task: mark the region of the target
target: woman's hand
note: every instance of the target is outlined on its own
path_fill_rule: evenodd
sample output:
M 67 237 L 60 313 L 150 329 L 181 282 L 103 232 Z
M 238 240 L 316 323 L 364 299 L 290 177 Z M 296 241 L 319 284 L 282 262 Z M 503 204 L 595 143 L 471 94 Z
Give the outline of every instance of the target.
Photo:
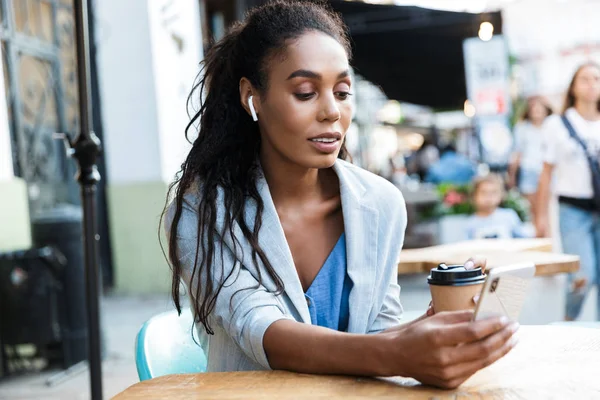
M 548 217 L 544 215 L 538 215 L 536 219 L 536 237 L 541 238 L 545 238 L 550 237 L 550 229 L 549 224 Z
M 400 375 L 414 378 L 423 383 L 447 389 L 456 388 L 479 370 L 492 364 L 514 348 L 517 342 L 513 334 L 518 330 L 518 324 L 509 322 L 505 319 L 498 318 L 480 321 L 472 321 L 473 311 L 460 311 L 458 312 L 443 312 L 407 325 L 405 329 L 382 333 L 389 341 L 386 364 L 390 369 L 385 375 Z
M 484 273 L 487 265 L 487 259 L 484 257 L 479 256 L 475 256 L 470 258 L 464 263 L 465 268 L 468 269 L 474 269 L 480 267 Z

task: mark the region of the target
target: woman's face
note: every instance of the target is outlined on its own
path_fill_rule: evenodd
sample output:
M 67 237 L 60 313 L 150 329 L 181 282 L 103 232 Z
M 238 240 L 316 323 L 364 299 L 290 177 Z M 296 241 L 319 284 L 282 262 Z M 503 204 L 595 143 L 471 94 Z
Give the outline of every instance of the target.
M 587 103 L 592 103 L 600 101 L 600 70 L 594 66 L 585 66 L 580 70 L 575 79 L 572 92 L 577 101 L 583 101 Z
M 529 108 L 529 117 L 533 123 L 539 123 L 543 122 L 547 115 L 547 110 L 543 103 L 539 100 L 535 99 L 530 101 Z
M 257 108 L 262 141 L 261 150 L 261 158 L 278 159 L 306 168 L 329 168 L 334 164 L 352 119 L 353 108 L 350 101 L 351 83 L 348 58 L 344 49 L 334 38 L 319 32 L 308 32 L 291 42 L 282 55 L 275 56 L 268 65 L 268 86 L 266 91 L 255 104 Z

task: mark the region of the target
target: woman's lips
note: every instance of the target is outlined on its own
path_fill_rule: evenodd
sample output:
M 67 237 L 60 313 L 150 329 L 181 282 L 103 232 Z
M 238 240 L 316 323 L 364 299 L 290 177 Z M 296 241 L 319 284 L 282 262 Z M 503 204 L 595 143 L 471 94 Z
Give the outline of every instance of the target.
M 341 140 L 334 138 L 313 138 L 308 141 L 318 150 L 324 153 L 330 154 L 338 150 Z

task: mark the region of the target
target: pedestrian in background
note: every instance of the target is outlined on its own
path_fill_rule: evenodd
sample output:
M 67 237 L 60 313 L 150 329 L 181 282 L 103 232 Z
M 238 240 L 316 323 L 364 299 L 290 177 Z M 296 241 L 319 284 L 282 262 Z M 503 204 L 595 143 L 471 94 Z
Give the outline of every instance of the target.
M 596 200 L 600 194 L 593 188 L 598 187 L 598 156 L 600 148 L 600 65 L 590 62 L 580 67 L 575 73 L 569 86 L 562 116 L 552 116 L 547 120 L 543 155 L 544 165 L 539 184 L 537 231 L 539 236 L 548 236 L 548 209 L 551 181 L 554 176 L 553 186 L 559 200 L 559 221 L 562 246 L 565 253 L 578 255 L 580 259 L 580 271 L 569 278 L 566 312 L 566 320 L 575 320 L 579 315 L 585 298 L 591 286 L 599 281 L 600 273 L 600 209 Z M 598 293 L 597 309 L 600 318 L 600 293 Z
M 537 209 L 535 200 L 540 176 L 543 167 L 542 146 L 544 136 L 543 133 L 543 125 L 546 118 L 552 114 L 552 110 L 548 104 L 539 95 L 528 98 L 527 107 L 520 121 L 515 125 L 514 132 L 515 144 L 509 167 L 509 188 L 513 188 L 517 187 L 522 194 L 527 198 L 531 206 L 531 215 L 532 221 L 535 225 L 536 219 Z

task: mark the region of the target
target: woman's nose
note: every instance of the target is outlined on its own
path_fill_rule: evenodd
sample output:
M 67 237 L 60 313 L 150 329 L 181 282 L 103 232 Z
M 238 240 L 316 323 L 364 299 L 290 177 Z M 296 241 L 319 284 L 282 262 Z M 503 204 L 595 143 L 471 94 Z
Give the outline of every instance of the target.
M 329 121 L 336 121 L 340 119 L 340 110 L 334 95 L 333 93 L 330 95 L 323 97 L 322 106 L 321 110 L 319 114 L 319 120 L 322 121 L 326 120 Z

